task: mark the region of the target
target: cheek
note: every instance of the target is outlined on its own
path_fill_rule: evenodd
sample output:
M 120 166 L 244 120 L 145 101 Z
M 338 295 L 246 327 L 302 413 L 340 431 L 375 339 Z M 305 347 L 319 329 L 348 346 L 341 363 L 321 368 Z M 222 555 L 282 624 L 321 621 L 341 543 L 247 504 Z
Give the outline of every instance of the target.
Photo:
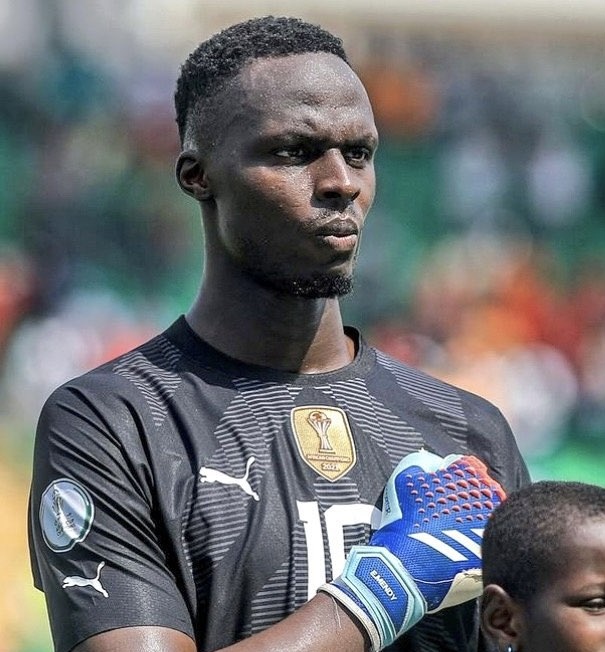
M 301 203 L 305 202 L 308 204 L 310 197 L 309 176 L 304 169 L 295 166 L 287 168 L 276 168 L 259 166 L 247 169 L 243 176 L 242 181 L 249 194 L 256 196 L 259 200 L 268 205 L 290 205 L 294 202 Z
M 361 209 L 364 215 L 368 213 L 374 201 L 376 191 L 375 180 L 375 176 L 373 168 L 363 175 L 359 181 L 361 192 L 358 201 Z
M 578 609 L 567 608 L 558 610 L 554 609 L 548 613 L 536 614 L 529 620 L 528 633 L 528 644 L 523 648 L 530 652 L 605 652 L 605 616 L 592 616 Z
M 311 196 L 306 188 L 304 175 L 299 175 L 299 179 L 288 183 L 281 177 L 277 180 L 271 175 L 266 175 L 255 193 L 254 198 L 256 209 L 255 214 L 250 217 L 255 224 L 255 233 L 264 233 L 266 237 L 277 240 L 285 244 L 287 242 L 295 243 L 308 226 L 312 224 L 316 216 L 312 204 Z

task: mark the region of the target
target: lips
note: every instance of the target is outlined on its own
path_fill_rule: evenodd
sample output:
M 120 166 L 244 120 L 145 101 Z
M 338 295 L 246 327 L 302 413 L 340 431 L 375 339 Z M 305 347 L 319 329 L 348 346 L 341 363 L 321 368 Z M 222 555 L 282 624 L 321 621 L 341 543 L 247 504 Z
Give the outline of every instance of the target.
M 357 234 L 350 234 L 348 235 L 325 235 L 319 238 L 331 248 L 340 252 L 348 252 L 356 248 L 358 240 Z
M 347 220 L 339 219 L 337 220 L 333 220 L 324 225 L 315 232 L 316 235 L 322 237 L 329 237 L 344 238 L 358 235 L 359 231 L 357 223 L 352 220 Z
M 316 233 L 317 238 L 325 245 L 331 249 L 343 253 L 349 253 L 357 247 L 359 230 L 357 224 L 350 221 L 339 220 L 331 222 L 319 229 Z

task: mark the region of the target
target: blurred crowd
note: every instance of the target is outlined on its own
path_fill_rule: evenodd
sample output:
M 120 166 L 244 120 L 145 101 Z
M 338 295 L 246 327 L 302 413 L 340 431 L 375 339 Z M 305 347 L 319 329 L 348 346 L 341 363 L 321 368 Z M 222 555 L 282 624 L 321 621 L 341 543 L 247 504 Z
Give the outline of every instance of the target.
M 378 196 L 365 233 L 356 290 L 344 305 L 346 317 L 364 330 L 368 339 L 393 355 L 492 400 L 506 415 L 528 460 L 538 465 L 570 441 L 583 442 L 603 458 L 605 438 L 605 84 L 600 47 L 549 45 L 522 49 L 513 44 L 474 44 L 390 37 L 383 32 L 367 36 L 367 49 L 357 48 L 359 69 L 372 97 L 383 141 L 377 158 Z M 178 191 L 171 171 L 178 146 L 167 79 L 148 75 L 125 81 L 84 52 L 57 42 L 28 71 L 9 66 L 0 67 L 0 487 L 17 515 L 24 509 L 35 419 L 44 400 L 57 385 L 145 340 L 185 310 L 195 291 L 202 264 L 199 219 L 194 205 Z M 42 644 L 32 639 L 7 592 L 0 605 L 0 652 L 43 652 Z M 15 545 L 15 551 L 0 556 L 2 578 L 20 572 L 15 584 L 29 583 L 23 546 Z M 1 539 L 16 541 L 3 531 Z
M 494 238 L 471 235 L 458 239 L 446 239 L 433 249 L 418 278 L 407 312 L 378 323 L 372 331 L 373 340 L 385 350 L 448 381 L 488 398 L 498 406 L 508 418 L 524 455 L 531 463 L 556 453 L 566 439 L 572 437 L 594 445 L 595 452 L 602 451 L 605 435 L 605 260 L 586 261 L 568 285 L 557 284 L 561 271 L 552 252 L 528 240 Z

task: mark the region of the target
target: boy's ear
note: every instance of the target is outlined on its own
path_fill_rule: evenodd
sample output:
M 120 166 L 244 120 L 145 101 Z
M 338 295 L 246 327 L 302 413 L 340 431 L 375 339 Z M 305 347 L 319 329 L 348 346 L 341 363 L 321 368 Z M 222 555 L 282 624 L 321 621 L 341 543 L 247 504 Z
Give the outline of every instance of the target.
M 523 630 L 523 624 L 522 611 L 520 605 L 510 597 L 508 593 L 501 587 L 495 584 L 485 586 L 481 602 L 481 626 L 486 637 L 497 644 L 499 649 L 506 650 L 510 644 L 514 650 L 519 649 Z
M 178 184 L 185 193 L 193 197 L 199 201 L 207 201 L 213 197 L 208 178 L 205 168 L 197 152 L 193 150 L 183 150 L 179 156 L 176 163 L 175 172 Z

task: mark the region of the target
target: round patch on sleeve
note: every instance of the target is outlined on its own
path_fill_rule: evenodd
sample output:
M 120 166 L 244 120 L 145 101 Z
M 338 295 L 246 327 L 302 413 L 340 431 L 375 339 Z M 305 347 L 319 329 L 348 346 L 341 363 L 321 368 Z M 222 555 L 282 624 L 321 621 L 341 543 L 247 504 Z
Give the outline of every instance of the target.
M 39 517 L 42 533 L 46 544 L 53 551 L 59 553 L 69 551 L 79 542 L 83 541 L 90 531 L 94 517 L 94 504 L 88 491 L 79 483 L 71 479 L 61 478 L 50 483 L 43 493 L 40 504 Z

